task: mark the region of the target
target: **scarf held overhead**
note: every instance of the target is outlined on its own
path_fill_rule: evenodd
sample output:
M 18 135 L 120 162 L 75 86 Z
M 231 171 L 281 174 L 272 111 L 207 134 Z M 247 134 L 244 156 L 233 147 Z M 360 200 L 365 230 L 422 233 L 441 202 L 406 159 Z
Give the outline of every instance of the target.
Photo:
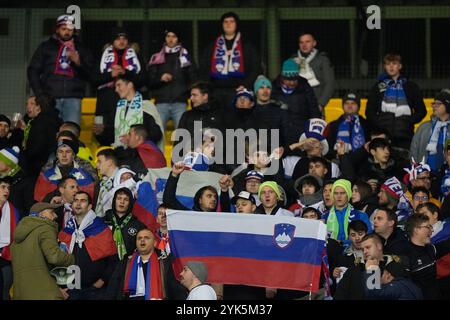
M 225 37 L 222 35 L 218 37 L 214 45 L 211 66 L 210 74 L 212 78 L 219 79 L 226 79 L 232 77 L 244 77 L 245 75 L 243 52 L 241 37 L 240 31 L 236 36 L 233 43 L 231 50 L 227 50 Z
M 138 252 L 135 252 L 128 263 L 125 278 L 123 291 L 131 296 L 129 297 L 145 296 L 145 300 L 159 300 L 164 298 L 162 287 L 162 283 L 159 263 L 157 255 L 155 252 L 152 253 L 148 262 L 146 270 L 143 269 L 143 264 L 140 256 Z M 147 273 L 145 278 L 143 272 Z

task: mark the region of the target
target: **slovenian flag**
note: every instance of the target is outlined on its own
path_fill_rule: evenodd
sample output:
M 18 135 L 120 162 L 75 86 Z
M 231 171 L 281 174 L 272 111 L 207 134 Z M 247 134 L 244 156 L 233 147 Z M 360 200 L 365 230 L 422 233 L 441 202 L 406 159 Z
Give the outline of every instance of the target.
M 133 210 L 133 215 L 150 229 L 156 230 L 157 207 L 162 203 L 164 190 L 169 176 L 171 173 L 171 168 L 161 168 L 159 169 L 149 169 L 147 174 L 138 185 L 136 200 Z M 205 186 L 210 185 L 214 186 L 216 190 L 220 190 L 218 181 L 222 175 L 214 172 L 201 172 L 185 171 L 180 176 L 177 187 L 176 197 L 182 204 L 188 208 L 194 207 L 194 198 L 196 191 Z
M 189 211 L 168 210 L 167 213 L 170 247 L 175 259 L 174 266 L 176 275 L 189 260 L 202 261 L 207 264 L 208 270 L 207 282 L 212 283 L 235 284 L 316 292 L 319 288 L 322 259 L 326 235 L 326 226 L 321 221 L 281 216 L 223 213 L 209 213 Z
M 435 233 L 431 239 L 433 243 L 437 243 L 444 240 L 448 239 L 450 236 L 450 219 L 440 222 L 434 226 L 435 228 Z M 447 254 L 439 259 L 437 262 L 437 278 L 444 278 L 450 276 L 450 254 Z
M 166 161 L 164 155 L 157 145 L 150 141 L 145 141 L 145 142 L 136 147 L 136 149 L 142 161 L 147 169 L 152 168 L 164 168 L 167 166 Z

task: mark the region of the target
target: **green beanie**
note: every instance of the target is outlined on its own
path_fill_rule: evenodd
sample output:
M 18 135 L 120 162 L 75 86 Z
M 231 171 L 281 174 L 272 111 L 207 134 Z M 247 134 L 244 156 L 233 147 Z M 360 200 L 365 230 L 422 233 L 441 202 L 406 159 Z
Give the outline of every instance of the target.
M 267 182 L 262 183 L 259 188 L 258 193 L 258 197 L 260 197 L 262 190 L 265 187 L 270 187 L 277 195 L 278 200 L 282 199 L 281 198 L 281 192 L 279 188 L 277 183 L 274 181 L 265 181 Z
M 352 196 L 352 186 L 350 181 L 345 179 L 340 179 L 336 181 L 335 181 L 332 186 L 332 194 L 334 194 L 335 188 L 338 187 L 342 187 L 345 191 L 346 192 L 349 199 L 350 200 Z

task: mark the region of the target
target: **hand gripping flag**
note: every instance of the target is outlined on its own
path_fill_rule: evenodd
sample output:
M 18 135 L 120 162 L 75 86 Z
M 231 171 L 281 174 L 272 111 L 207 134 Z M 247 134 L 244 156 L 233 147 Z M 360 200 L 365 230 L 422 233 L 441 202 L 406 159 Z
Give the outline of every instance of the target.
M 162 203 L 163 195 L 167 180 L 171 172 L 171 168 L 161 168 L 159 169 L 149 169 L 147 174 L 138 186 L 137 197 L 133 210 L 133 214 L 150 229 L 154 230 L 156 225 L 157 211 L 158 206 Z M 178 182 L 176 196 L 181 203 L 188 208 L 194 207 L 194 198 L 196 191 L 205 186 L 210 185 L 214 186 L 216 190 L 220 190 L 218 182 L 222 175 L 212 172 L 200 172 L 186 171 L 182 173 Z

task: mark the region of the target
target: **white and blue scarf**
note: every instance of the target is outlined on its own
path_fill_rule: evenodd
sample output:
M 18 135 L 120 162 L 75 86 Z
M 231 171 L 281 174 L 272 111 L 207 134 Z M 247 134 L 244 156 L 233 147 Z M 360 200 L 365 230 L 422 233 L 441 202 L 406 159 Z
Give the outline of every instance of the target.
M 355 151 L 363 146 L 366 142 L 365 138 L 365 134 L 364 130 L 362 126 L 358 115 L 350 115 L 352 116 L 347 116 L 339 123 L 337 135 L 337 141 L 342 140 L 346 146 L 346 150 Z M 337 145 L 335 145 L 334 149 L 337 149 Z
M 443 198 L 450 194 L 450 168 L 447 164 L 444 169 L 444 173 L 441 182 L 441 197 Z
M 432 119 L 432 133 L 428 144 L 426 148 L 427 154 L 427 165 L 428 163 L 433 171 L 437 171 L 444 162 L 445 142 L 448 136 L 448 128 L 450 121 L 443 122 L 436 119 Z
M 397 81 L 393 80 L 387 75 L 383 75 L 379 84 L 380 92 L 384 91 L 384 94 L 381 105 L 381 111 L 395 114 L 395 117 L 407 116 L 411 116 L 411 110 L 408 104 L 407 98 L 405 92 L 403 88 L 406 82 L 406 78 L 400 76 Z
M 292 94 L 295 90 L 295 88 L 291 88 L 283 84 L 281 84 L 281 88 L 284 95 L 288 95 Z

